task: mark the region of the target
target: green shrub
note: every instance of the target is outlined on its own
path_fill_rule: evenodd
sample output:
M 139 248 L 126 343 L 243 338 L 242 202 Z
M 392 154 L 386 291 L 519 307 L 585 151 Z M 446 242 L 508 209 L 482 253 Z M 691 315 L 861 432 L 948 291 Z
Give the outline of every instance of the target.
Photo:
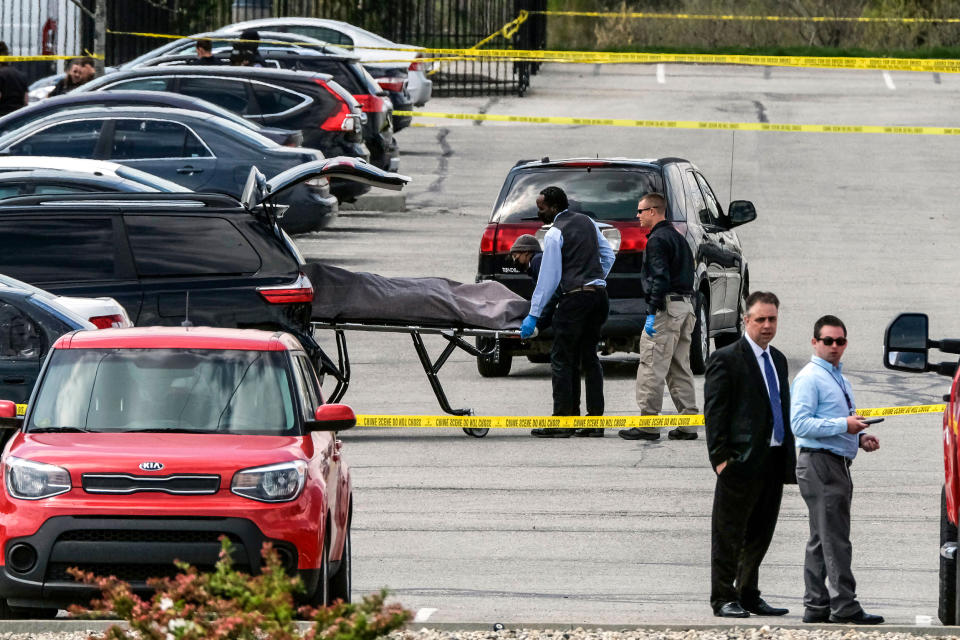
M 176 562 L 181 572 L 174 578 L 152 578 L 146 583 L 156 591 L 148 601 L 134 594 L 129 584 L 114 577 L 99 577 L 72 567 L 69 571 L 79 582 L 98 587 L 104 596 L 92 601 L 89 608 L 74 606 L 69 609 L 72 616 L 83 618 L 117 617 L 125 621 L 137 636 L 146 640 L 321 640 L 372 640 L 401 627 L 412 615 L 398 604 L 385 605 L 386 590 L 367 597 L 360 604 L 348 604 L 339 601 L 327 608 L 295 607 L 294 594 L 304 591 L 300 578 L 287 575 L 277 554 L 267 542 L 262 549 L 264 564 L 259 575 L 253 576 L 234 570 L 229 539 L 222 537 L 220 557 L 212 573 L 202 573 L 186 563 Z M 90 636 L 94 640 L 129 640 L 128 631 L 115 624 L 99 636 Z M 296 613 L 314 622 L 304 634 L 300 632 L 295 622 Z

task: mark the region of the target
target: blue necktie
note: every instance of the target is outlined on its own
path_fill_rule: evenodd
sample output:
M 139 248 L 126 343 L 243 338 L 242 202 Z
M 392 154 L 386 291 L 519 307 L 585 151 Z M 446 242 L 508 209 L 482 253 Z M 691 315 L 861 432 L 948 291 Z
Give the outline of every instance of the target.
M 777 377 L 767 352 L 763 352 L 762 356 L 764 363 L 764 369 L 768 392 L 769 399 L 773 416 L 773 432 L 774 440 L 778 443 L 782 443 L 784 439 L 784 426 L 780 396 L 776 383 Z

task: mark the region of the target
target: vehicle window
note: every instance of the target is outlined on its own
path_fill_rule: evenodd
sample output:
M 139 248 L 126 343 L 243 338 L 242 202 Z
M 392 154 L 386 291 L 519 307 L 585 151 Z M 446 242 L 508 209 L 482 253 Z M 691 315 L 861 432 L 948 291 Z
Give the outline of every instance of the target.
M 232 112 L 241 114 L 256 113 L 255 109 L 250 111 L 250 97 L 248 93 L 246 81 L 238 79 L 205 77 L 182 77 L 180 80 L 179 93 L 203 99 L 218 105 Z
M 342 86 L 352 95 L 367 93 L 366 89 L 362 88 L 360 82 L 351 71 L 347 63 L 342 61 L 325 59 L 318 56 L 304 56 L 302 60 L 296 60 L 296 68 L 316 72 L 328 74 L 333 76 L 333 80 Z
M 112 220 L 108 218 L 82 218 L 62 220 L 0 220 L 0 235 L 4 240 L 4 249 L 0 254 L 0 273 L 34 284 L 57 282 L 77 282 L 103 280 L 112 280 L 115 276 L 115 251 Z
M 706 205 L 715 224 L 719 224 L 719 218 L 723 215 L 721 207 L 716 199 L 712 190 L 704 177 L 699 173 L 694 173 L 695 176 L 705 200 Z
M 301 106 L 305 106 L 309 98 L 276 86 L 256 82 L 251 83 L 259 108 L 256 112 L 265 116 L 275 115 L 293 110 Z
M 20 186 L 16 184 L 5 184 L 0 186 L 0 199 L 15 197 L 21 195 Z
M 115 121 L 113 140 L 110 149 L 110 160 L 117 160 L 160 158 L 176 158 L 205 157 L 211 155 L 193 133 L 181 123 L 155 120 L 128 119 Z
M 9 148 L 10 155 L 48 156 L 62 156 L 80 158 L 93 158 L 103 123 L 101 120 L 66 122 L 52 125 L 27 137 Z
M 494 221 L 502 222 L 537 221 L 536 197 L 546 186 L 557 185 L 564 189 L 570 202 L 570 209 L 583 213 L 600 220 L 633 220 L 636 216 L 637 203 L 641 196 L 652 191 L 662 192 L 662 178 L 654 169 L 634 168 L 561 167 L 527 171 L 516 174 L 502 203 L 494 214 Z
M 716 223 L 711 218 L 710 212 L 703 197 L 698 185 L 693 171 L 689 170 L 684 173 L 684 183 L 688 209 L 691 213 L 695 214 L 696 219 L 702 224 L 712 225 Z
M 103 88 L 103 90 L 111 91 L 120 90 L 167 91 L 172 78 L 137 78 L 133 79 L 120 81 Z
M 686 216 L 685 199 L 682 179 L 680 170 L 675 164 L 667 164 L 663 170 L 666 175 L 667 191 L 665 194 L 668 200 L 669 215 L 668 219 L 675 221 L 686 221 Z
M 313 418 L 313 410 L 322 404 L 322 400 L 319 391 L 320 384 L 315 374 L 313 367 L 305 356 L 298 356 L 296 360 L 307 385 L 307 390 L 310 396 L 311 404 L 310 418 Z
M 36 324 L 18 308 L 5 302 L 0 302 L 0 359 L 6 360 L 15 359 L 38 359 L 43 351 L 43 338 Z
M 259 256 L 239 231 L 227 219 L 211 217 L 128 215 L 124 219 L 138 274 L 144 277 L 160 277 L 204 274 L 209 275 L 250 274 L 258 271 L 261 265 Z
M 313 420 L 315 409 L 320 405 L 320 401 L 314 386 L 315 378 L 305 370 L 302 356 L 293 359 L 293 367 L 298 394 L 300 398 L 306 420 Z
M 58 184 L 35 184 L 33 192 L 34 195 L 52 195 L 61 194 L 88 193 L 95 190 L 81 186 Z
M 286 31 L 314 38 L 331 44 L 340 45 L 353 45 L 353 39 L 341 32 L 333 29 L 318 26 L 298 25 L 290 25 L 284 28 Z
M 28 429 L 70 427 L 97 432 L 121 432 L 178 430 L 266 435 L 288 434 L 295 429 L 294 408 L 283 353 L 266 351 L 191 349 L 68 349 L 54 351 L 40 387 Z

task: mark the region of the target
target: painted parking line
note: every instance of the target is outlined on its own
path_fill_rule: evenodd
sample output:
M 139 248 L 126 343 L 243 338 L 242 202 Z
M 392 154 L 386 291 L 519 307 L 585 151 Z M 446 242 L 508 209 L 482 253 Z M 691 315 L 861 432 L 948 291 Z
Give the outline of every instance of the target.
M 890 74 L 888 71 L 884 70 L 882 73 L 884 82 L 888 89 L 893 90 L 897 89 Z
M 658 63 L 656 69 L 656 76 L 658 84 L 665 84 L 665 65 L 662 63 Z
M 437 611 L 437 608 L 421 608 L 416 612 L 413 622 L 421 623 L 425 622 L 429 619 L 431 615 Z

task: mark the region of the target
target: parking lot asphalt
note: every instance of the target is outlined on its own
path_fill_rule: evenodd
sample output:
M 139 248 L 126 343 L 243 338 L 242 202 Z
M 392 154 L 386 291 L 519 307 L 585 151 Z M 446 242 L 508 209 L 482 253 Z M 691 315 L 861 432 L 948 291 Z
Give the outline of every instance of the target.
M 685 157 L 699 165 L 722 200 L 749 199 L 755 203 L 759 219 L 738 230 L 750 268 L 751 289 L 772 289 L 782 300 L 780 330 L 774 344 L 788 355 L 792 376 L 809 360 L 812 322 L 827 312 L 845 320 L 851 341 L 844 363 L 861 407 L 935 403 L 950 389 L 945 377 L 891 373 L 881 367 L 883 328 L 899 311 L 929 312 L 932 337 L 960 337 L 954 213 L 960 138 L 916 136 L 768 133 L 509 124 L 420 119 L 400 136 L 402 172 L 411 175 L 404 212 L 346 211 L 331 229 L 296 238 L 308 258 L 347 268 L 393 276 L 441 276 L 473 282 L 481 232 L 507 170 L 519 159 L 568 156 Z M 609 430 L 604 439 L 537 440 L 520 431 L 494 431 L 479 441 L 457 430 L 359 429 L 342 435 L 355 486 L 354 589 L 364 593 L 385 585 L 424 621 L 463 623 L 625 624 L 709 624 L 709 525 L 713 483 L 704 441 L 628 443 Z M 949 75 L 667 65 L 659 83 L 655 65 L 544 65 L 526 97 L 432 99 L 429 111 L 748 122 L 954 126 L 960 79 Z M 895 624 L 914 625 L 917 615 L 936 618 L 939 503 L 943 472 L 939 415 L 890 418 L 871 429 L 881 440 L 880 452 L 860 455 L 854 465 L 853 524 L 854 568 L 863 607 Z M 440 414 L 407 334 L 348 333 L 354 381 L 344 400 L 362 414 Z M 473 358 L 458 350 L 440 373 L 453 406 L 471 406 L 478 415 L 544 415 L 550 412 L 550 367 L 516 360 L 509 378 L 481 379 Z M 792 610 L 784 619 L 751 617 L 746 624 L 800 624 L 806 509 L 794 485 L 785 492 L 778 531 L 762 569 L 760 587 L 769 603 Z M 605 357 L 607 415 L 633 415 L 635 363 L 629 354 Z

